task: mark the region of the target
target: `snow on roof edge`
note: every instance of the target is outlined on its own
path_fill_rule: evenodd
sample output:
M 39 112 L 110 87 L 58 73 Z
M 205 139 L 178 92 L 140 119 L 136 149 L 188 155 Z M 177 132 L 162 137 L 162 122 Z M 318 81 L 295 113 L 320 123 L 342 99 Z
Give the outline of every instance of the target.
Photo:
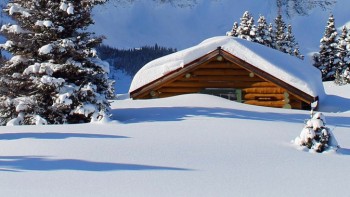
M 137 72 L 132 81 L 129 91 L 130 93 L 158 79 L 175 70 L 183 67 L 187 64 L 213 51 L 219 47 L 244 61 L 272 75 L 302 91 L 314 97 L 319 96 L 320 100 L 325 95 L 320 72 L 318 69 L 304 61 L 292 56 L 256 43 L 251 42 L 238 38 L 227 36 L 220 36 L 207 39 L 197 45 L 181 51 L 159 58 L 148 63 Z

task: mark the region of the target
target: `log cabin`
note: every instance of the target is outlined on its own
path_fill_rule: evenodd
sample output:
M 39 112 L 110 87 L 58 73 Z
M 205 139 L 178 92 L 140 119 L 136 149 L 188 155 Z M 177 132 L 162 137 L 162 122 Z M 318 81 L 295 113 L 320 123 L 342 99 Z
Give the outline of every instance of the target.
M 129 93 L 131 98 L 136 99 L 143 99 L 162 98 L 166 97 L 192 93 L 201 93 L 215 95 L 239 102 L 247 104 L 270 107 L 300 109 L 309 109 L 312 102 L 317 101 L 324 95 L 324 91 L 320 71 L 311 65 L 297 58 L 262 45 L 237 38 L 225 36 L 221 36 L 208 39 L 195 46 L 163 57 L 155 60 L 147 64 L 135 75 L 130 87 Z

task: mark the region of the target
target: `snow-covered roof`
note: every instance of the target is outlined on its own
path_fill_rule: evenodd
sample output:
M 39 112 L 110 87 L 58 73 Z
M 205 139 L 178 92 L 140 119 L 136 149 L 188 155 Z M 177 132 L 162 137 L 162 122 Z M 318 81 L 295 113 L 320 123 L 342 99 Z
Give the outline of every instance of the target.
M 131 84 L 129 92 L 132 92 L 158 79 L 175 70 L 183 67 L 187 64 L 215 50 L 219 47 L 235 56 L 267 73 L 274 76 L 292 86 L 314 97 L 318 96 L 321 97 L 324 95 L 324 90 L 321 78 L 321 74 L 319 70 L 305 61 L 262 45 L 241 39 L 228 36 L 221 36 L 210 38 L 193 47 L 165 56 L 150 62 L 140 69 L 136 74 Z

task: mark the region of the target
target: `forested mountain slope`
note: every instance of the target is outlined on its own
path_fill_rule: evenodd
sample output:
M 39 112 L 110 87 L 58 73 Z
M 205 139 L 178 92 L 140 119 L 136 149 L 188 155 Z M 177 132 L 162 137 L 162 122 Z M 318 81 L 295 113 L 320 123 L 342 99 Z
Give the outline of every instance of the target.
M 300 45 L 301 51 L 304 55 L 314 51 L 318 51 L 319 41 L 323 34 L 326 23 L 330 13 L 333 13 L 336 21 L 336 26 L 339 28 L 350 21 L 348 14 L 348 8 L 350 5 L 350 1 L 346 0 L 323 0 L 319 1 L 311 0 L 270 0 L 262 1 L 248 0 L 244 1 L 238 0 L 213 0 L 209 1 L 205 0 L 134 0 L 111 0 L 108 4 L 95 9 L 94 13 L 96 24 L 90 28 L 98 34 L 102 34 L 107 37 L 105 43 L 114 47 L 121 48 L 131 48 L 157 44 L 160 46 L 171 47 L 180 50 L 197 44 L 208 37 L 223 35 L 231 29 L 234 21 L 239 21 L 244 11 L 248 10 L 254 17 L 257 21 L 259 15 L 263 15 L 267 18 L 267 22 L 273 22 L 279 10 L 283 13 L 286 23 L 292 24 L 295 36 Z M 282 4 L 280 10 L 277 6 L 278 1 Z

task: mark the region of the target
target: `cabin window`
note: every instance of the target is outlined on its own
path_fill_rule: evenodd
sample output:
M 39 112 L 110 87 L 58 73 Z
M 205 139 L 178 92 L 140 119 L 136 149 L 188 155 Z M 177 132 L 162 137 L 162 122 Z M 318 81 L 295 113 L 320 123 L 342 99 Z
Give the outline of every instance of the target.
M 224 98 L 228 99 L 233 101 L 242 102 L 242 91 L 241 89 L 227 88 L 206 88 L 201 91 L 201 93 L 218 96 Z

